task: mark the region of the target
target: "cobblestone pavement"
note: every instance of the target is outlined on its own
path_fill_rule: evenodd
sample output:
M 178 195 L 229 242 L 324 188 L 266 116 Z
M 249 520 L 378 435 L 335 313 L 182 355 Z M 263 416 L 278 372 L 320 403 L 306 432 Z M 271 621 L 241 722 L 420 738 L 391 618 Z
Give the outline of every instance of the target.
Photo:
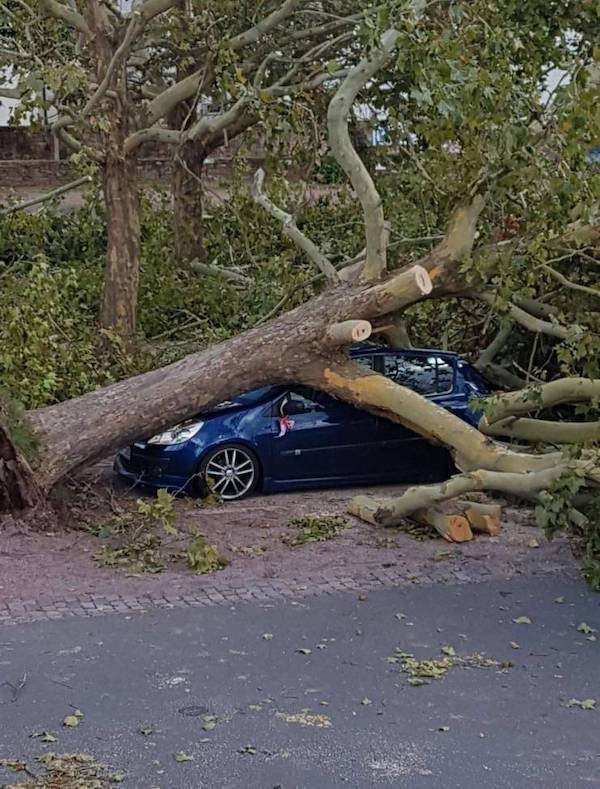
M 246 584 L 239 582 L 232 585 L 226 574 L 213 574 L 205 581 L 196 582 L 193 593 L 176 594 L 151 592 L 135 595 L 112 593 L 99 594 L 91 593 L 69 595 L 59 598 L 50 596 L 37 599 L 9 599 L 0 603 L 0 625 L 18 624 L 43 620 L 53 620 L 71 617 L 93 617 L 115 612 L 145 611 L 154 608 L 179 608 L 230 605 L 246 601 L 267 601 L 275 599 L 300 598 L 346 591 L 359 594 L 378 589 L 438 584 L 452 585 L 510 578 L 521 575 L 528 576 L 558 574 L 563 578 L 576 578 L 578 568 L 565 549 L 552 557 L 541 559 L 538 552 L 533 556 L 516 556 L 510 564 L 493 568 L 476 559 L 463 559 L 458 566 L 450 566 L 443 560 L 430 562 L 425 566 L 404 563 L 393 566 L 380 563 L 357 568 L 349 575 L 349 568 L 334 569 L 315 575 L 302 575 L 286 579 L 256 579 Z

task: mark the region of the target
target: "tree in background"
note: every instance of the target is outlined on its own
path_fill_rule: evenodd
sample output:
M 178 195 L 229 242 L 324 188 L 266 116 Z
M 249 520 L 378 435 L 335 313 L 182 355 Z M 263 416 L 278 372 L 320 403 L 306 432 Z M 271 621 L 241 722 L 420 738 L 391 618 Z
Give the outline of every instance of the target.
M 336 16 L 337 3 L 322 3 L 317 7 L 304 0 L 290 0 L 262 3 L 259 9 L 232 1 L 182 3 L 178 0 L 145 0 L 123 15 L 115 4 L 89 0 L 78 4 L 51 0 L 41 0 L 37 8 L 23 0 L 10 9 L 10 37 L 0 56 L 14 68 L 19 83 L 11 92 L 35 101 L 37 84 L 50 85 L 59 116 L 52 130 L 75 153 L 75 161 L 98 170 L 106 209 L 107 241 L 105 281 L 100 312 L 100 326 L 129 343 L 135 335 L 139 266 L 140 227 L 136 165 L 143 143 L 168 145 L 175 150 L 174 192 L 179 254 L 187 261 L 203 256 L 201 237 L 202 210 L 200 177 L 207 154 L 257 122 L 266 112 L 290 103 L 294 96 L 315 88 L 334 76 L 326 67 L 328 57 L 350 39 L 361 14 Z M 218 107 L 216 113 L 202 113 L 202 100 L 207 97 Z

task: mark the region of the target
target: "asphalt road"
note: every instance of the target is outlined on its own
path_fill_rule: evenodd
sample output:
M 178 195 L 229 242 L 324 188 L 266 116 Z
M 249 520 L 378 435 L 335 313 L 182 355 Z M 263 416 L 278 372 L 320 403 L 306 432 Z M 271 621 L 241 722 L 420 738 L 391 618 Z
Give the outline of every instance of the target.
M 5 627 L 0 631 L 0 682 L 11 682 L 0 687 L 0 757 L 31 759 L 46 748 L 61 752 L 87 752 L 126 774 L 123 786 L 145 789 L 251 788 L 407 787 L 452 788 L 586 787 L 600 785 L 600 641 L 576 629 L 583 623 L 600 631 L 600 599 L 579 583 L 546 576 L 483 584 L 383 590 L 367 595 L 326 595 L 305 600 L 197 609 L 159 610 L 128 616 L 118 614 Z M 399 663 L 385 661 L 402 651 L 420 658 L 443 658 L 443 646 L 451 646 L 459 657 L 481 653 L 500 661 L 513 661 L 512 668 L 455 666 L 446 675 L 423 686 L 411 686 Z M 76 728 L 66 728 L 61 721 L 78 707 L 84 715 Z M 597 709 L 568 706 L 569 699 L 597 699 Z M 46 730 L 59 739 L 48 746 L 30 735 Z M 0 768 L 0 784 L 17 780 L 12 772 Z M 175 761 L 178 751 L 194 758 L 190 761 Z M 512 622 L 518 617 L 529 617 L 530 625 Z

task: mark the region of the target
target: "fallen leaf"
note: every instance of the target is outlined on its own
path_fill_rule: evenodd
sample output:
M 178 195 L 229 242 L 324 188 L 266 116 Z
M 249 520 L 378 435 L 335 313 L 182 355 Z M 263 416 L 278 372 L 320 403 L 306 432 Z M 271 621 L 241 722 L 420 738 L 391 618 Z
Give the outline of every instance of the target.
M 298 713 L 292 713 L 276 712 L 274 716 L 288 723 L 299 724 L 302 726 L 322 728 L 328 728 L 332 726 L 330 718 L 326 715 L 320 714 L 311 714 L 307 708 Z
M 596 699 L 585 699 L 581 700 L 573 698 L 567 703 L 567 707 L 574 707 L 576 706 L 584 710 L 594 710 L 596 706 Z
M 396 619 L 401 620 L 406 619 L 407 617 L 407 615 L 403 613 L 396 613 L 395 616 Z
M 363 705 L 368 705 L 372 704 L 372 699 L 371 701 L 368 697 L 364 697 L 361 703 Z
M 40 738 L 41 742 L 48 743 L 53 743 L 58 742 L 58 738 L 50 733 L 48 732 L 37 732 L 30 735 L 33 738 Z
M 268 641 L 273 639 L 273 634 L 271 633 L 265 633 L 262 635 L 262 639 Z
M 590 626 L 587 623 L 583 622 L 577 627 L 577 631 L 583 633 L 587 635 L 596 632 L 595 629 Z
M 419 686 L 426 685 L 430 684 L 429 681 L 419 677 L 409 677 L 408 679 L 408 683 L 413 686 Z
M 449 726 L 441 726 L 437 728 L 439 732 L 448 732 L 450 728 Z
M 152 724 L 143 722 L 139 725 L 138 729 L 139 733 L 145 736 L 149 736 L 154 733 L 154 729 Z
M 211 731 L 217 726 L 216 721 L 212 720 L 209 720 L 204 723 L 202 727 L 204 731 Z
M 238 751 L 239 753 L 244 754 L 255 755 L 256 753 L 256 747 L 249 745 L 248 745 L 241 747 Z
M 514 649 L 519 649 L 520 647 L 520 646 L 517 642 L 513 641 L 512 641 L 510 642 L 509 642 L 511 647 Z
M 514 618 L 512 621 L 517 624 L 532 624 L 532 622 L 530 618 L 526 616 L 519 616 L 521 617 Z
M 537 539 L 533 539 L 528 542 L 528 547 L 533 548 L 539 548 L 540 544 Z
M 80 722 L 80 717 L 74 714 L 75 715 L 69 715 L 65 717 L 63 721 L 63 725 L 70 727 L 77 727 Z
M 187 754 L 183 752 L 178 752 L 174 754 L 174 758 L 176 762 L 182 762 L 193 761 L 194 757 L 191 755 Z
M 296 650 L 296 652 L 304 655 L 308 655 L 311 654 L 312 650 L 308 648 L 300 648 Z
M 446 655 L 452 657 L 456 656 L 456 652 L 454 648 L 451 646 L 444 646 L 442 647 L 441 648 L 441 652 Z
M 562 604 L 565 600 L 564 596 L 561 596 L 554 599 L 555 604 L 556 603 Z

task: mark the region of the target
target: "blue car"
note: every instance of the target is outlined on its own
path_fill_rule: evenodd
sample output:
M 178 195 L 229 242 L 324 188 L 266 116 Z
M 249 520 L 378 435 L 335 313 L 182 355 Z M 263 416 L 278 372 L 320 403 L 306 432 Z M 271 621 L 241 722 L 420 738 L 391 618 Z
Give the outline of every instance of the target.
M 258 489 L 268 492 L 330 486 L 408 481 L 437 481 L 447 478 L 454 468 L 446 448 L 432 445 L 411 430 L 305 386 L 267 386 L 241 395 L 145 441 L 139 441 L 119 452 L 115 461 L 115 470 L 119 475 L 139 484 L 199 494 L 211 489 L 225 500 L 241 499 Z M 444 351 L 415 349 L 401 350 L 375 346 L 364 346 L 351 350 L 350 355 L 356 362 L 416 391 L 475 426 L 480 416 L 468 406 L 470 399 L 489 393 L 486 382 L 471 365 L 456 354 Z

